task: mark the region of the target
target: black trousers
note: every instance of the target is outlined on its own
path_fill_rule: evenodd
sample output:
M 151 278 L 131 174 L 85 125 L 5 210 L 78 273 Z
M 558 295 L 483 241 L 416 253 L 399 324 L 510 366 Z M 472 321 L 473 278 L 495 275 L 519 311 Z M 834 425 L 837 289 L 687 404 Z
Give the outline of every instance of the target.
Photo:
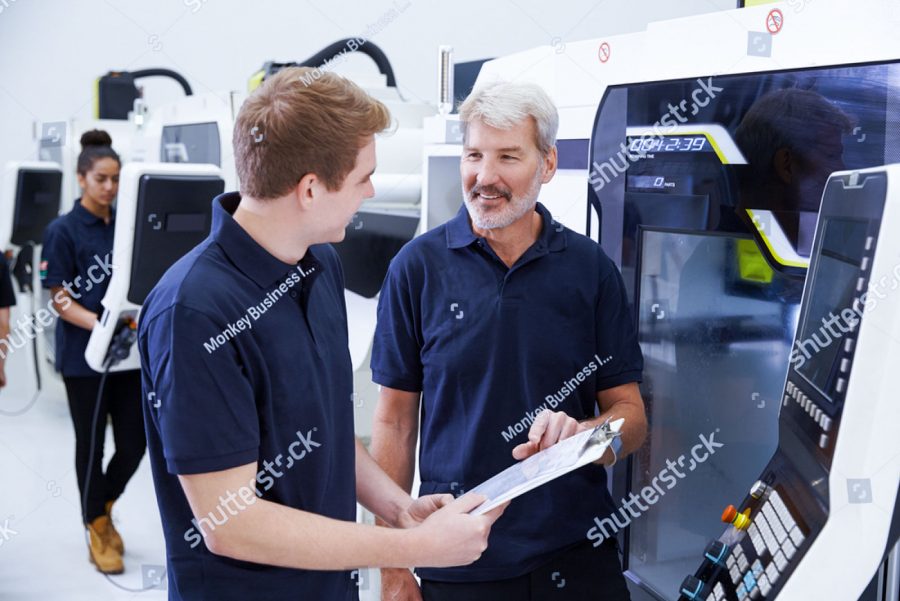
M 618 548 L 615 539 L 608 539 L 598 547 L 594 548 L 591 541 L 587 540 L 561 554 L 552 560 L 529 573 L 513 579 L 483 582 L 457 583 L 422 580 L 422 592 L 424 601 L 580 601 L 631 601 L 618 556 Z
M 75 456 L 76 472 L 85 523 L 89 523 L 104 513 L 106 501 L 117 499 L 138 467 L 146 448 L 146 443 L 141 402 L 142 398 L 140 370 L 132 370 L 121 372 L 112 372 L 107 376 L 96 428 L 96 433 L 91 482 L 85 483 L 91 451 L 91 435 L 101 376 L 75 377 L 64 377 L 70 411 L 74 426 L 76 442 Z M 104 453 L 106 425 L 111 418 L 116 450 L 104 473 L 102 464 Z M 85 488 L 87 484 L 88 496 L 85 503 Z

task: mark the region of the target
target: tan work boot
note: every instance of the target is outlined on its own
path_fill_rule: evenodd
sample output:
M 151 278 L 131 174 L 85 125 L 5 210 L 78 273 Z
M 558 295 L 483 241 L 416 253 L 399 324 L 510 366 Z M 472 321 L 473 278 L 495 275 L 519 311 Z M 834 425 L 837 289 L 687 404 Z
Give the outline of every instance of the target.
M 90 537 L 90 549 L 89 560 L 97 566 L 98 571 L 108 574 L 121 574 L 124 570 L 121 554 L 109 543 L 109 531 L 112 525 L 108 515 L 102 515 L 91 522 L 88 526 Z
M 109 519 L 109 527 L 108 542 L 120 555 L 124 555 L 124 544 L 122 539 L 115 527 L 112 518 L 111 512 L 114 501 L 108 501 L 105 505 L 106 514 Z

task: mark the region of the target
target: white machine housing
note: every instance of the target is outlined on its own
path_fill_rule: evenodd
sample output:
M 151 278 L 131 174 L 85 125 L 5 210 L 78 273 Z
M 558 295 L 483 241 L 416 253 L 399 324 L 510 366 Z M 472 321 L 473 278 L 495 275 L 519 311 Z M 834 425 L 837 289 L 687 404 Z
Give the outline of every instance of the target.
M 220 151 L 217 164 L 225 181 L 226 189 L 237 189 L 238 183 L 234 165 L 232 138 L 235 117 L 246 96 L 243 92 L 232 91 L 216 93 L 212 92 L 191 95 L 147 110 L 134 139 L 130 160 L 142 162 L 183 163 L 196 164 L 200 162 L 185 149 L 180 154 L 164 147 L 163 138 L 163 129 L 203 124 L 215 124 L 215 130 L 218 137 Z
M 780 593 L 782 599 L 858 599 L 879 565 L 889 543 L 888 534 L 896 515 L 900 480 L 900 438 L 896 430 L 900 422 L 900 405 L 897 401 L 894 369 L 900 364 L 900 296 L 895 291 L 900 281 L 900 214 L 900 164 L 883 167 L 834 173 L 829 181 L 865 179 L 867 175 L 883 174 L 887 175 L 887 193 L 869 278 L 870 283 L 893 282 L 882 300 L 871 293 L 859 329 L 828 480 L 829 510 L 827 521 Z M 871 499 L 861 499 L 851 490 L 854 482 L 870 482 Z M 804 294 L 806 298 L 814 284 L 809 277 Z M 820 222 L 816 244 L 822 231 Z
M 86 131 L 97 129 L 107 131 L 113 140 L 113 149 L 117 152 L 124 163 L 134 160 L 134 149 L 141 133 L 140 119 L 124 120 L 101 120 L 91 119 L 87 120 L 69 119 L 71 120 L 46 125 L 54 132 L 52 137 L 46 137 L 38 140 L 38 155 L 40 162 L 56 162 L 62 170 L 63 177 L 61 207 L 60 213 L 66 213 L 72 208 L 75 199 L 82 195 L 76 176 L 78 155 L 81 153 L 80 138 Z
M 139 189 L 142 178 L 147 175 L 176 176 L 205 176 L 215 178 L 222 178 L 221 170 L 214 165 L 161 163 L 131 163 L 123 166 L 120 176 L 120 191 L 117 205 L 114 238 L 112 272 L 109 285 L 102 301 L 103 310 L 97 326 L 93 330 L 84 356 L 89 366 L 100 373 L 106 369 L 105 362 L 113 337 L 123 317 L 129 317 L 137 321 L 141 307 L 128 300 L 132 265 L 135 260 L 135 237 Z M 111 367 L 110 371 L 134 370 L 140 368 L 140 361 L 136 346 L 132 346 L 127 358 Z

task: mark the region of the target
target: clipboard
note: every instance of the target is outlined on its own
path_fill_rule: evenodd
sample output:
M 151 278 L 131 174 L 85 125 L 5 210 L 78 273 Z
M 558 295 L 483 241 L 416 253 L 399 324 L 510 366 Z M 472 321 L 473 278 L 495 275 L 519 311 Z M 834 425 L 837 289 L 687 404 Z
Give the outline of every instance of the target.
M 515 464 L 468 491 L 486 496 L 487 500 L 470 512 L 471 515 L 480 515 L 542 485 L 599 459 L 614 439 L 619 436 L 624 417 L 611 422 L 608 418 L 604 423 L 566 439 Z

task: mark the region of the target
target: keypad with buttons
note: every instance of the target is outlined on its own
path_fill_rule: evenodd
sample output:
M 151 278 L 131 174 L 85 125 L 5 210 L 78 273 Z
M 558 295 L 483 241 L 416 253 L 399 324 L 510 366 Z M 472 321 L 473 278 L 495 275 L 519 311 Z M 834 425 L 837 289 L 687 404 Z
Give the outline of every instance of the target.
M 768 497 L 754 513 L 751 524 L 747 529 L 747 537 L 753 547 L 753 551 L 745 551 L 743 541 L 735 545 L 726 560 L 728 578 L 735 589 L 738 601 L 766 598 L 787 568 L 806 538 L 796 520 L 778 492 L 773 489 Z M 719 601 L 726 598 L 723 591 L 719 595 L 714 588 L 707 600 Z
M 809 424 L 815 432 L 814 439 L 821 449 L 826 449 L 831 441 L 831 432 L 833 421 L 827 412 L 797 386 L 794 382 L 788 381 L 783 401 L 785 408 L 793 401 L 802 413 L 806 415 L 810 420 Z M 844 359 L 848 371 L 850 367 L 849 359 Z M 839 379 L 837 386 L 841 388 L 845 385 L 840 383 L 843 379 Z M 842 371 L 845 366 L 842 362 Z

